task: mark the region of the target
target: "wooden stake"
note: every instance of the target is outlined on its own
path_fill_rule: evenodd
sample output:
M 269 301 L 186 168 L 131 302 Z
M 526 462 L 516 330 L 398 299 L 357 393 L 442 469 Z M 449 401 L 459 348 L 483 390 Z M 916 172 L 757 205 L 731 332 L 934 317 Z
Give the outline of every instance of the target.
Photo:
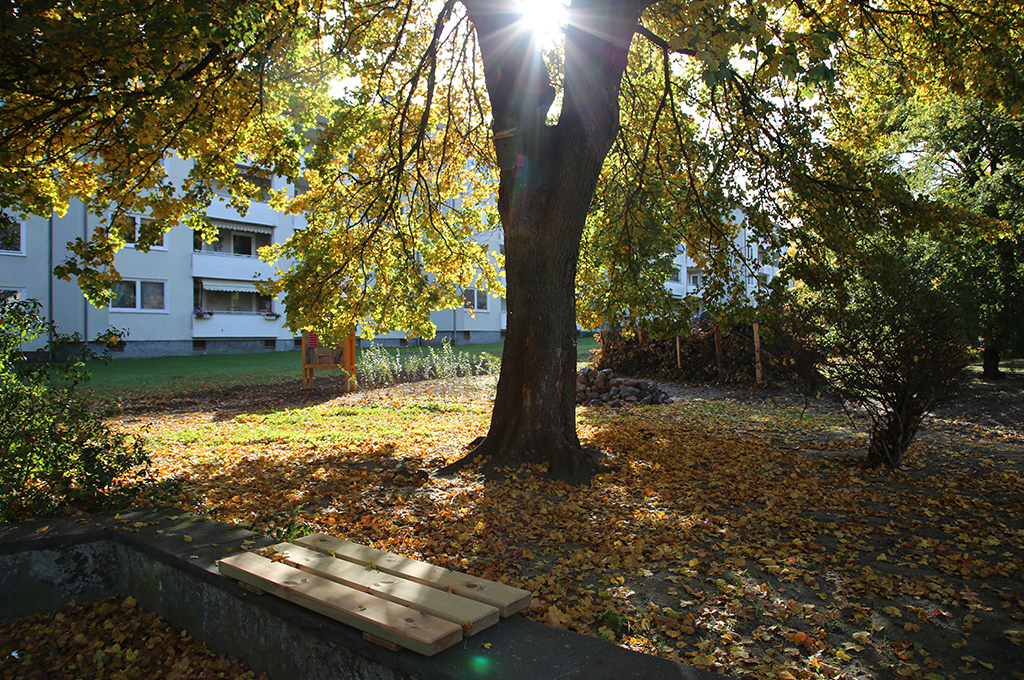
M 722 345 L 722 338 L 720 326 L 720 323 L 716 321 L 715 330 L 715 337 L 716 357 L 720 382 L 725 383 L 725 373 L 723 364 L 724 360 L 724 353 Z
M 753 330 L 755 353 L 755 369 L 756 373 L 755 378 L 755 388 L 761 388 L 763 381 L 763 370 L 761 354 L 761 346 L 759 332 L 759 322 L 753 322 Z

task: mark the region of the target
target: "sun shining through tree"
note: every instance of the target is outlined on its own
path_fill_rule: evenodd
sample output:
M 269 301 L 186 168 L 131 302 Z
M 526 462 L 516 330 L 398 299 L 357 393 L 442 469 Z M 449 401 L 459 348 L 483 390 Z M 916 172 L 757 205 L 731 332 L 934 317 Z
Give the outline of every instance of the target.
M 554 43 L 562 32 L 566 16 L 566 6 L 562 1 L 540 0 L 520 0 L 518 4 L 522 15 L 521 22 L 524 28 L 529 30 L 546 46 Z

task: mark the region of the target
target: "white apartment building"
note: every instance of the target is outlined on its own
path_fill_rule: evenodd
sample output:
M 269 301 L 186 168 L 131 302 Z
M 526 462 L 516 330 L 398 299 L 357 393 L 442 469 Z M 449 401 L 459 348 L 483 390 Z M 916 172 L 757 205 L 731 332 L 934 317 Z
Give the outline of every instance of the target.
M 741 226 L 733 244 L 748 265 L 743 265 L 744 269 L 748 266 L 753 269 L 745 271 L 741 269 L 741 273 L 748 296 L 752 299 L 758 286 L 769 282 L 778 274 L 777 257 L 770 252 L 765 245 L 758 242 L 748 228 Z M 665 284 L 668 291 L 677 299 L 681 299 L 689 295 L 702 296 L 706 273 L 687 253 L 684 245 L 678 245 L 674 261 L 675 269 Z M 742 214 L 735 214 L 734 218 L 742 221 Z
M 115 263 L 124 280 L 113 288 L 114 297 L 108 306 L 98 309 L 88 303 L 75 283 L 58 280 L 51 272 L 67 256 L 66 245 L 76 237 L 87 238 L 99 220 L 75 202 L 63 217 L 29 218 L 11 233 L 0 234 L 0 296 L 39 300 L 45 314 L 65 335 L 77 332 L 90 341 L 109 327 L 129 330 L 114 356 L 126 358 L 173 355 L 242 353 L 298 349 L 301 341 L 285 328 L 283 299 L 260 295 L 253 281 L 273 274 L 273 267 L 257 258 L 258 247 L 285 240 L 307 224 L 303 217 L 280 213 L 264 202 L 254 201 L 244 217 L 222 200 L 213 202 L 205 214 L 219 231 L 219 239 L 208 243 L 185 225 L 177 225 L 164 235 L 162 244 L 144 253 L 129 245 L 117 253 Z M 438 333 L 432 341 L 406 337 L 401 331 L 375 337 L 376 344 L 403 346 L 440 343 L 445 337 L 454 344 L 498 343 L 503 340 L 507 323 L 506 301 L 483 290 L 464 289 L 465 304 L 462 308 L 434 311 L 431 316 Z M 700 292 L 704 274 L 680 246 L 675 257 L 677 272 L 665 285 L 677 298 Z M 499 228 L 481 232 L 475 237 L 496 253 L 503 252 L 503 234 Z M 171 180 L 185 177 L 190 161 L 174 158 L 166 162 Z M 294 189 L 283 179 L 248 177 L 263 189 Z M 777 273 L 760 250 L 758 277 L 770 278 Z M 749 255 L 759 247 L 743 229 L 736 242 Z M 746 279 L 751 292 L 758 282 L 752 275 Z M 141 223 L 147 216 L 140 214 L 133 217 Z
M 258 247 L 285 240 L 307 224 L 304 218 L 275 211 L 265 202 L 253 201 L 244 217 L 222 200 L 211 204 L 205 215 L 219 231 L 218 241 L 207 242 L 185 225 L 177 225 L 163 236 L 163 242 L 145 254 L 129 245 L 117 253 L 115 263 L 124 280 L 113 288 L 114 297 L 108 306 L 98 309 L 87 302 L 77 285 L 53 277 L 53 268 L 67 257 L 66 245 L 76 237 L 87 238 L 100 219 L 87 213 L 82 204 L 74 201 L 65 216 L 33 217 L 20 223 L 13 233 L 0 234 L 0 296 L 39 300 L 45 317 L 54 321 L 63 334 L 79 333 L 88 340 L 110 327 L 129 331 L 114 356 L 122 358 L 213 353 L 238 353 L 291 350 L 300 347 L 300 340 L 285 328 L 283 299 L 259 295 L 254 280 L 271 276 L 275 268 L 257 258 Z M 431 345 L 447 338 L 456 344 L 501 342 L 506 325 L 505 300 L 468 288 L 466 308 L 433 312 L 432 318 L 439 330 Z M 407 339 L 401 331 L 377 337 L 374 342 L 391 345 L 422 344 L 418 339 Z M 265 190 L 286 188 L 295 191 L 284 179 L 251 176 L 250 180 Z M 190 162 L 173 157 L 166 165 L 171 180 L 184 178 Z M 501 230 L 490 230 L 477 236 L 495 252 L 501 252 Z M 140 214 L 132 216 L 141 223 L 147 216 Z
M 114 356 L 130 357 L 287 350 L 295 348 L 295 336 L 284 328 L 283 301 L 259 295 L 254 278 L 271 274 L 273 269 L 256 256 L 257 247 L 288 238 L 295 229 L 305 226 L 304 218 L 279 213 L 262 202 L 254 202 L 244 217 L 222 201 L 215 201 L 206 214 L 219 230 L 219 240 L 208 244 L 185 225 L 178 225 L 163 235 L 163 242 L 145 254 L 129 245 L 117 253 L 115 263 L 124 280 L 113 287 L 114 298 L 108 306 L 98 309 L 86 301 L 76 283 L 61 281 L 52 275 L 53 267 L 67 257 L 66 244 L 76 237 L 87 238 L 100 219 L 87 213 L 82 204 L 74 201 L 65 216 L 33 217 L 22 222 L 18 234 L 8 235 L 0 247 L 0 295 L 39 300 L 45 316 L 55 322 L 62 333 L 78 332 L 89 341 L 109 327 L 129 330 Z M 190 162 L 175 157 L 165 163 L 171 179 L 184 178 Z M 252 178 L 265 189 L 286 187 L 284 180 Z M 140 222 L 148 218 L 141 214 L 132 216 Z M 197 308 L 213 312 L 196 314 Z

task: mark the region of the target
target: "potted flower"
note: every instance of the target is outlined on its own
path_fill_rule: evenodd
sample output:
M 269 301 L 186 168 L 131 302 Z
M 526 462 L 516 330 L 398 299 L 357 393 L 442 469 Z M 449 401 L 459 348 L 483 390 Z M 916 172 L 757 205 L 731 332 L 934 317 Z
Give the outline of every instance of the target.
M 207 310 L 201 307 L 197 307 L 193 310 L 195 318 L 200 319 L 207 319 L 213 316 L 214 312 L 211 310 Z
M 280 318 L 280 314 L 276 312 L 269 310 L 265 310 L 260 312 L 263 317 L 268 320 L 276 320 Z

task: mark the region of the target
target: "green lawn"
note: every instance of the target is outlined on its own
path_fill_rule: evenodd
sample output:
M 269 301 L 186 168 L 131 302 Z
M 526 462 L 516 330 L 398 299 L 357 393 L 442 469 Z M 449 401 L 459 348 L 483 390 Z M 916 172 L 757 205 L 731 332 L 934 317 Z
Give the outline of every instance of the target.
M 183 356 L 116 360 L 107 365 L 97 364 L 90 367 L 92 378 L 85 386 L 87 392 L 98 398 L 127 397 L 167 394 L 183 391 L 226 387 L 243 384 L 266 384 L 300 380 L 301 374 L 300 352 L 296 351 L 247 354 Z M 504 346 L 500 343 L 493 344 L 460 345 L 453 348 L 456 353 L 470 353 L 476 355 L 487 353 L 500 357 Z M 389 348 L 403 357 L 428 353 L 428 347 Z M 591 336 L 579 340 L 579 353 L 585 353 L 597 347 L 597 343 Z

